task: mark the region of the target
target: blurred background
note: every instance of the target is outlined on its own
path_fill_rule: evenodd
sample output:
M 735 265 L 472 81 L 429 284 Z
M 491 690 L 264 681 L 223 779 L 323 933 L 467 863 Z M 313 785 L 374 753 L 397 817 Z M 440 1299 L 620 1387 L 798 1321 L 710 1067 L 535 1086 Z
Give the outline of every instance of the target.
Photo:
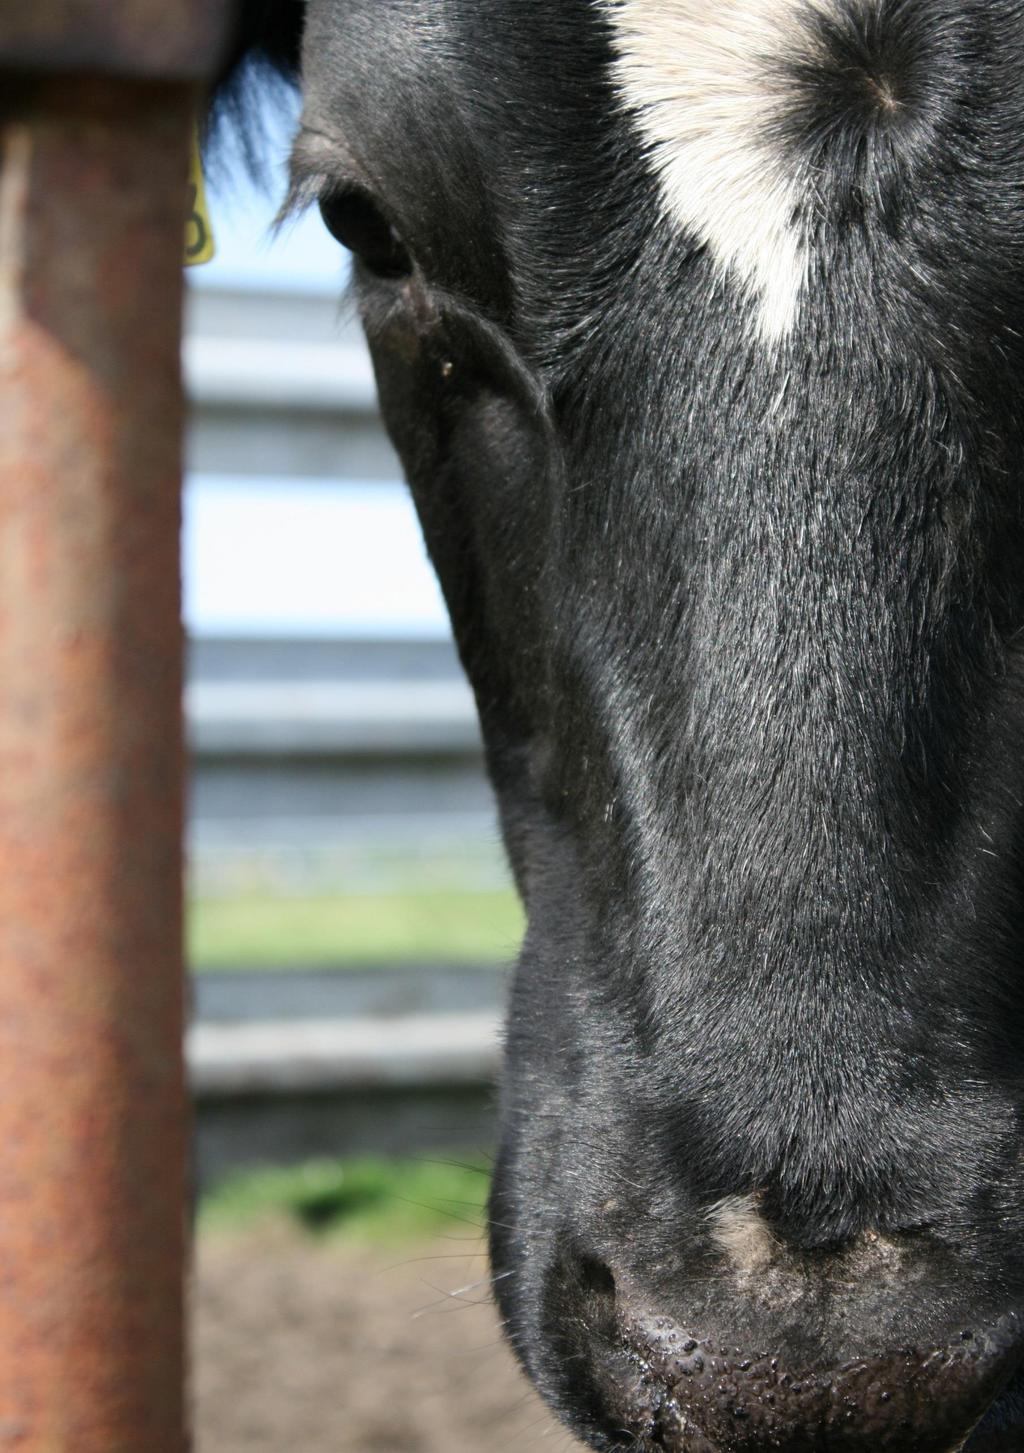
M 186 713 L 190 752 L 187 931 L 194 1011 L 187 1052 L 196 1105 L 196 1178 L 200 1195 L 193 1380 L 199 1453 L 442 1453 L 567 1446 L 514 1368 L 489 1305 L 483 1244 L 484 1203 L 495 1138 L 494 1085 L 506 971 L 517 950 L 523 922 L 502 857 L 473 708 L 398 464 L 379 423 L 369 359 L 345 293 L 348 264 L 313 212 L 272 236 L 292 120 L 285 107 L 272 125 L 279 164 L 259 190 L 234 167 L 208 179 L 217 260 L 189 273 L 184 368 L 190 402 L 183 551 L 188 658 Z

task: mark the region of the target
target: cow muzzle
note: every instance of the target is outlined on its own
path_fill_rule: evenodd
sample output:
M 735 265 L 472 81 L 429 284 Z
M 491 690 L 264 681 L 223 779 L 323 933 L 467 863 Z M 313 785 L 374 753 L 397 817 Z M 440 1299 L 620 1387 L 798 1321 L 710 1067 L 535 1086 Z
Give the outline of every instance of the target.
M 820 1316 L 804 1316 L 795 1302 L 776 1316 L 751 1293 L 730 1334 L 724 1331 L 731 1296 L 718 1293 L 720 1311 L 698 1310 L 697 1318 L 673 1305 L 670 1315 L 658 1310 L 646 1295 L 596 1257 L 562 1256 L 548 1279 L 544 1336 L 550 1359 L 547 1381 L 553 1400 L 596 1448 L 655 1453 L 906 1453 L 991 1453 L 1024 1449 L 1024 1429 L 999 1418 L 985 1420 L 999 1431 L 971 1433 L 1009 1383 L 1024 1353 L 1024 1325 L 1017 1313 L 963 1322 L 938 1334 L 894 1340 L 893 1327 L 910 1327 L 913 1311 L 873 1334 L 856 1316 L 833 1336 L 816 1339 L 807 1326 L 821 1325 Z M 843 1321 L 844 1309 L 830 1292 L 832 1324 Z
M 621 1348 L 606 1364 L 614 1416 L 644 1449 L 689 1453 L 740 1453 L 774 1449 L 795 1453 L 821 1453 L 825 1450 L 916 1450 L 921 1453 L 952 1453 L 959 1450 L 1008 1377 L 1016 1361 L 1016 1319 L 981 1332 L 966 1331 L 955 1344 L 937 1349 L 913 1347 L 852 1359 L 836 1367 L 787 1366 L 787 1358 L 686 1335 L 669 1322 L 660 1321 L 624 1326 Z

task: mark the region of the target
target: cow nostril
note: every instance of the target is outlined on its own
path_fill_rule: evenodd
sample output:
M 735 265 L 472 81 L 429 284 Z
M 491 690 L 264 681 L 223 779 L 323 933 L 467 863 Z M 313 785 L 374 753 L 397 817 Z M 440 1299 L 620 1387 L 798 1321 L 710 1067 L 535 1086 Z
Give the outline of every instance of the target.
M 606 1261 L 567 1236 L 552 1266 L 546 1284 L 546 1316 L 553 1339 L 560 1345 L 565 1342 L 567 1329 L 571 1329 L 570 1341 L 585 1333 L 613 1346 L 619 1342 L 617 1286 L 615 1276 Z
M 555 1254 L 545 1275 L 542 1305 L 542 1327 L 551 1358 L 545 1377 L 551 1402 L 577 1425 L 603 1437 L 618 1401 L 623 1348 L 616 1279 L 609 1265 L 589 1248 L 584 1248 L 570 1232 L 559 1238 Z M 617 1438 L 598 1445 L 608 1447 L 636 1446 L 636 1439 L 627 1445 Z
M 582 1291 L 594 1298 L 608 1302 L 614 1302 L 616 1291 L 616 1284 L 614 1276 L 607 1264 L 595 1257 L 581 1254 L 578 1265 L 578 1272 Z

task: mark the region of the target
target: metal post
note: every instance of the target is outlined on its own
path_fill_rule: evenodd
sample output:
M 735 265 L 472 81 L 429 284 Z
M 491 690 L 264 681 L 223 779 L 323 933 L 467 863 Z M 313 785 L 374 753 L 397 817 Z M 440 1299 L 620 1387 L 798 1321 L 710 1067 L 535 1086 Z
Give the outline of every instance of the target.
M 178 555 L 181 405 L 179 366 L 182 244 L 188 136 L 196 100 L 195 77 L 211 65 L 222 0 L 35 0 L 0 17 L 0 1042 L 0 1453 L 180 1453 L 188 1446 L 183 1388 L 187 1122 L 182 1060 L 180 615 Z

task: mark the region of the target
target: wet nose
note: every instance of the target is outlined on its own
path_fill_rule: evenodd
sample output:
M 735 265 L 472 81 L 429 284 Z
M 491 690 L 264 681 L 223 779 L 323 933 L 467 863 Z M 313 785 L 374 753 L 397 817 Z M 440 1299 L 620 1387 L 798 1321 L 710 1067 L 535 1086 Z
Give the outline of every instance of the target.
M 1006 1381 L 1016 1361 L 1017 1326 L 1007 1323 L 982 1332 L 965 1332 L 949 1347 L 922 1349 L 913 1346 L 848 1360 L 837 1366 L 788 1367 L 786 1357 L 761 1348 L 749 1351 L 709 1339 L 691 1337 L 668 1321 L 625 1327 L 616 1371 L 610 1366 L 612 1411 L 643 1448 L 685 1453 L 759 1453 L 769 1449 L 787 1453 L 883 1453 L 883 1449 L 901 1453 L 955 1453 Z
M 793 1318 L 772 1337 L 769 1321 L 756 1345 L 749 1341 L 750 1317 L 744 1339 L 686 1324 L 684 1317 L 659 1315 L 621 1287 L 606 1264 L 583 1257 L 570 1278 L 576 1293 L 567 1301 L 564 1281 L 558 1299 L 558 1323 L 547 1326 L 562 1372 L 560 1401 L 586 1428 L 594 1446 L 648 1453 L 919 1453 L 956 1453 L 1020 1363 L 1022 1327 L 1015 1313 L 935 1339 L 893 1347 L 864 1345 L 863 1355 L 835 1357 L 816 1352 L 810 1339 L 792 1333 Z

